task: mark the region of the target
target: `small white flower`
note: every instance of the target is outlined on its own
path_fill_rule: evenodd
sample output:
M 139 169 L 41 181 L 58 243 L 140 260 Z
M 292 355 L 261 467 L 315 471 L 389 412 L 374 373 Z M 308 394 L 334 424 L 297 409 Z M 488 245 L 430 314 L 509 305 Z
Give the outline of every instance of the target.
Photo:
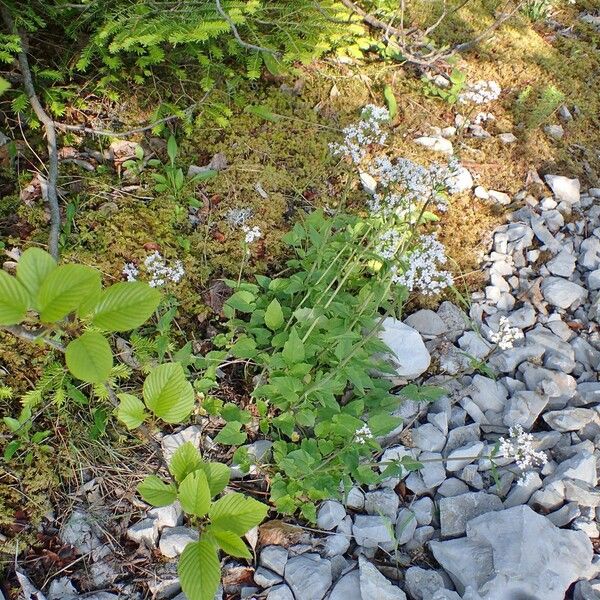
M 364 424 L 363 426 L 356 430 L 354 440 L 355 443 L 362 444 L 366 444 L 368 440 L 373 439 L 373 435 L 372 432 L 367 424 Z
M 509 319 L 505 316 L 501 316 L 499 322 L 499 326 L 498 331 L 491 334 L 490 339 L 492 342 L 497 344 L 503 350 L 509 349 L 513 347 L 515 341 L 524 337 L 522 330 L 518 328 L 510 326 Z
M 252 244 L 257 240 L 261 238 L 262 234 L 260 228 L 256 226 L 252 228 L 243 225 L 242 230 L 245 234 L 245 244 Z
M 149 278 L 148 283 L 151 287 L 161 287 L 170 281 L 175 283 L 179 283 L 185 274 L 183 263 L 177 259 L 171 266 L 167 265 L 166 261 L 158 251 L 156 251 L 147 256 L 144 262 L 145 271 Z
M 231 209 L 227 212 L 225 217 L 228 223 L 233 227 L 240 227 L 244 226 L 246 222 L 253 216 L 253 212 L 252 208 L 243 208 L 239 209 Z
M 494 101 L 500 96 L 501 88 L 497 82 L 492 80 L 480 80 L 466 86 L 466 90 L 459 94 L 459 102 L 464 103 L 471 102 L 475 104 L 485 104 Z
M 123 268 L 122 274 L 126 277 L 127 281 L 136 281 L 139 274 L 139 270 L 134 263 L 126 263 Z
M 507 458 L 512 458 L 520 471 L 521 475 L 517 483 L 520 485 L 526 485 L 532 475 L 532 468 L 537 467 L 541 467 L 547 463 L 547 455 L 542 451 L 535 450 L 534 445 L 534 438 L 532 434 L 524 432 L 522 425 L 517 425 L 509 428 L 509 438 L 501 437 L 499 450 L 501 455 Z

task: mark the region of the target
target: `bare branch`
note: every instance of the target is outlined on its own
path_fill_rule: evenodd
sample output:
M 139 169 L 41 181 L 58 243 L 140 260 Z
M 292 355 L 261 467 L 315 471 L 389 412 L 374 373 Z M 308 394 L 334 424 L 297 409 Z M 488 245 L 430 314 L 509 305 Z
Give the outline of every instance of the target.
M 3 20 L 9 31 L 19 36 L 21 43 L 21 49 L 17 56 L 23 80 L 23 85 L 31 106 L 44 128 L 46 135 L 48 154 L 48 175 L 45 188 L 45 198 L 49 206 L 51 218 L 49 240 L 49 252 L 58 261 L 59 252 L 58 248 L 61 220 L 57 192 L 58 170 L 58 155 L 55 124 L 53 120 L 45 111 L 35 91 L 26 51 L 28 45 L 26 34 L 16 29 L 12 16 L 6 6 L 2 4 L 0 10 Z
M 414 32 L 415 30 L 413 29 L 406 31 L 402 28 L 396 28 L 380 20 L 373 15 L 368 13 L 359 6 L 350 0 L 341 0 L 342 4 L 347 8 L 361 17 L 363 22 L 373 27 L 387 32 L 397 36 L 402 37 Z
M 279 56 L 279 53 L 273 50 L 245 42 L 241 37 L 235 24 L 230 16 L 222 7 L 220 0 L 215 0 L 216 8 L 219 13 L 227 22 L 230 28 L 230 29 L 238 43 L 244 48 L 255 51 L 266 52 L 275 56 Z
M 11 325 L 9 326 L 2 326 L 2 329 L 25 341 L 32 342 L 42 342 L 63 353 L 66 351 L 65 347 L 61 344 L 45 336 L 49 332 L 43 328 L 33 330 L 29 330 L 20 325 Z

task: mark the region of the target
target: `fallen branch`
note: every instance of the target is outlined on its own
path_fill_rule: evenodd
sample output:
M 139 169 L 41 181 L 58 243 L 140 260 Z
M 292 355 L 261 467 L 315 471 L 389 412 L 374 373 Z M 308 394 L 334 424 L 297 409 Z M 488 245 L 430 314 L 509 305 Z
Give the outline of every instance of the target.
M 26 51 L 27 45 L 27 39 L 26 34 L 16 29 L 13 19 L 6 5 L 2 4 L 0 10 L 3 20 L 9 31 L 19 36 L 21 48 L 17 56 L 23 80 L 23 85 L 31 106 L 37 117 L 44 127 L 47 142 L 48 154 L 48 175 L 45 188 L 45 198 L 49 206 L 51 220 L 49 238 L 49 252 L 57 261 L 59 257 L 59 238 L 61 223 L 60 210 L 57 192 L 58 170 L 58 155 L 56 133 L 54 121 L 45 111 L 35 91 Z

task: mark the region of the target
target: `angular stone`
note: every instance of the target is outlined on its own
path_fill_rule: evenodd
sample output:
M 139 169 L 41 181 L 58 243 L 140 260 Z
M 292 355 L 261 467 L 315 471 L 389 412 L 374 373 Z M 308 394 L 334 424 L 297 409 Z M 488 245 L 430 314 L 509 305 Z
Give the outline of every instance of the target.
M 179 527 L 168 528 L 164 530 L 160 538 L 159 547 L 161 553 L 168 558 L 174 558 L 180 555 L 188 544 L 199 539 L 199 534 L 197 530 L 186 527 Z
M 535 421 L 547 405 L 549 400 L 548 396 L 543 396 L 534 391 L 521 391 L 515 393 L 509 400 L 506 406 L 503 418 L 504 424 L 509 427 L 520 425 L 527 430 L 531 429 Z
M 469 317 L 460 308 L 448 301 L 443 301 L 438 309 L 437 314 L 445 324 L 447 328 L 446 336 L 451 342 L 455 342 L 469 326 L 470 322 Z
M 150 548 L 155 548 L 158 542 L 159 532 L 156 519 L 152 518 L 146 518 L 136 523 L 127 529 L 127 537 L 136 543 L 145 545 Z
M 446 588 L 443 577 L 437 571 L 430 569 L 425 569 L 413 566 L 407 569 L 405 575 L 405 586 L 410 598 L 414 600 L 430 600 L 438 590 Z
M 462 481 L 456 478 L 452 477 L 445 480 L 440 486 L 437 491 L 440 496 L 445 497 L 453 497 L 461 495 L 469 492 L 469 487 Z
M 590 425 L 595 424 L 597 428 L 600 421 L 600 417 L 597 411 L 586 408 L 571 408 L 562 410 L 548 412 L 543 415 L 543 419 L 552 429 L 560 432 L 579 431 Z
M 451 576 L 459 593 L 463 594 L 467 585 L 484 597 L 496 600 L 507 600 L 517 598 L 538 598 L 546 600 L 564 600 L 565 594 L 572 583 L 587 576 L 590 570 L 593 553 L 591 544 L 585 533 L 558 529 L 545 517 L 534 512 L 527 506 L 519 506 L 500 511 L 487 513 L 471 520 L 468 525 L 466 538 L 441 542 L 431 542 L 430 546 L 436 559 Z
M 322 600 L 332 583 L 332 570 L 330 561 L 322 558 L 317 554 L 303 554 L 289 559 L 286 565 L 284 576 L 286 582 L 289 586 L 294 594 L 295 600 Z
M 552 190 L 554 195 L 559 202 L 565 202 L 569 204 L 573 204 L 579 202 L 580 198 L 580 183 L 578 179 L 570 179 L 563 176 L 547 174 L 544 178 L 547 184 Z
M 422 460 L 423 467 L 419 472 L 422 478 L 423 483 L 426 489 L 433 489 L 440 485 L 446 478 L 446 470 L 443 458 L 440 453 L 422 453 L 419 458 Z
M 282 582 L 282 577 L 279 575 L 262 567 L 258 567 L 254 574 L 254 581 L 259 587 L 264 588 L 268 588 L 273 586 Z
M 446 333 L 448 330 L 447 326 L 438 314 L 431 310 L 427 309 L 422 309 L 410 315 L 405 319 L 405 324 L 417 330 L 421 335 L 434 337 Z
M 295 600 L 293 593 L 287 585 L 283 584 L 281 585 L 275 586 L 269 589 L 267 596 L 267 600 Z
M 360 589 L 360 576 L 358 570 L 354 570 L 342 576 L 336 584 L 331 592 L 328 600 L 363 600 L 363 599 Z
M 364 507 L 365 499 L 364 494 L 360 488 L 354 486 L 349 491 L 345 501 L 346 507 L 352 510 L 362 510 Z
M 386 517 L 393 521 L 396 519 L 399 505 L 399 497 L 393 489 L 387 488 L 365 493 L 365 500 L 364 507 L 366 512 L 371 515 L 378 515 Z
M 506 388 L 499 382 L 487 377 L 475 374 L 470 386 L 465 391 L 482 411 L 503 412 L 508 396 Z
M 260 565 L 280 575 L 284 575 L 285 566 L 288 560 L 288 550 L 282 546 L 274 545 L 264 546 L 260 554 L 259 565 Z
M 491 511 L 495 511 L 502 510 L 503 506 L 502 502 L 498 496 L 481 492 L 471 492 L 457 496 L 442 498 L 439 502 L 440 519 L 441 529 L 441 535 L 445 538 L 462 536 L 465 533 L 467 522 L 476 517 Z
M 388 356 L 398 375 L 410 379 L 417 378 L 429 368 L 431 357 L 418 331 L 391 317 L 387 317 L 382 324 L 382 330 L 379 335 L 380 339 L 390 348 L 391 352 Z
M 418 525 L 429 525 L 432 521 L 434 513 L 434 504 L 431 498 L 427 497 L 423 497 L 415 501 L 410 505 L 410 509 L 415 515 Z
M 417 522 L 415 514 L 411 510 L 404 508 L 399 511 L 396 523 L 396 539 L 399 545 L 403 545 L 411 540 L 417 527 Z
M 441 452 L 446 443 L 446 437 L 439 429 L 430 423 L 427 423 L 412 430 L 412 440 L 415 446 L 424 451 L 433 452 Z
M 454 450 L 448 455 L 446 467 L 447 471 L 452 472 L 459 471 L 478 458 L 484 447 L 483 442 L 476 442 L 469 445 Z
M 575 256 L 566 250 L 563 250 L 545 265 L 547 267 L 551 274 L 567 278 L 571 276 L 575 270 L 576 264 Z
M 199 448 L 202 440 L 202 433 L 200 428 L 196 426 L 190 426 L 175 434 L 162 436 L 161 445 L 165 462 L 168 464 L 177 449 L 186 442 L 190 442 L 197 448 Z
M 355 540 L 357 544 L 366 548 L 376 548 L 380 547 L 385 550 L 393 548 L 394 542 L 390 530 L 390 521 L 379 516 L 374 516 L 356 515 L 352 530 Z
M 374 600 L 406 600 L 406 595 L 399 587 L 395 586 L 384 577 L 362 554 L 359 558 L 359 572 L 360 590 L 363 600 L 371 599 Z
M 327 531 L 334 530 L 346 516 L 346 511 L 343 505 L 339 502 L 330 500 L 322 503 L 317 512 L 317 526 L 321 529 Z
M 435 137 L 423 136 L 415 139 L 413 141 L 418 144 L 427 148 L 432 151 L 444 153 L 449 154 L 453 154 L 453 147 L 452 143 L 448 140 L 442 137 Z
M 156 520 L 156 525 L 159 531 L 166 527 L 174 527 L 183 524 L 183 511 L 179 501 L 178 501 L 166 506 L 154 508 L 148 511 L 148 517 Z
M 587 297 L 587 290 L 581 286 L 568 280 L 558 277 L 546 277 L 541 285 L 541 290 L 545 300 L 554 306 L 564 309 L 571 308 L 577 308 Z

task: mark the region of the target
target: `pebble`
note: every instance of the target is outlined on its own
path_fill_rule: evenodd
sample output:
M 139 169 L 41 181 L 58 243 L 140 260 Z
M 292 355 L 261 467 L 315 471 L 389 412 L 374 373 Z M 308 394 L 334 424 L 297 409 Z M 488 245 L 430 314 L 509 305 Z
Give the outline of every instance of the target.
M 197 530 L 186 527 L 178 526 L 179 527 L 168 528 L 164 530 L 160 538 L 159 547 L 161 553 L 168 558 L 174 558 L 180 555 L 188 544 L 199 539 L 199 535 Z
M 332 575 L 331 564 L 329 560 L 323 559 L 317 554 L 303 554 L 303 555 L 292 557 L 287 562 L 284 575 L 285 581 L 293 593 L 295 600 L 322 600 L 332 583 Z
M 439 506 L 441 530 L 441 534 L 443 538 L 457 537 L 465 534 L 467 523 L 473 518 L 488 512 L 493 511 L 502 510 L 503 506 L 502 502 L 498 496 L 482 492 L 469 492 L 464 494 L 440 499 Z
M 410 380 L 418 377 L 428 369 L 431 361 L 430 355 L 419 332 L 398 320 L 388 316 L 383 322 L 380 338 L 391 349 L 390 359 L 398 375 Z
M 317 525 L 321 530 L 329 531 L 336 528 L 346 516 L 346 511 L 344 507 L 340 502 L 334 501 L 325 501 L 319 508 L 317 514 Z

